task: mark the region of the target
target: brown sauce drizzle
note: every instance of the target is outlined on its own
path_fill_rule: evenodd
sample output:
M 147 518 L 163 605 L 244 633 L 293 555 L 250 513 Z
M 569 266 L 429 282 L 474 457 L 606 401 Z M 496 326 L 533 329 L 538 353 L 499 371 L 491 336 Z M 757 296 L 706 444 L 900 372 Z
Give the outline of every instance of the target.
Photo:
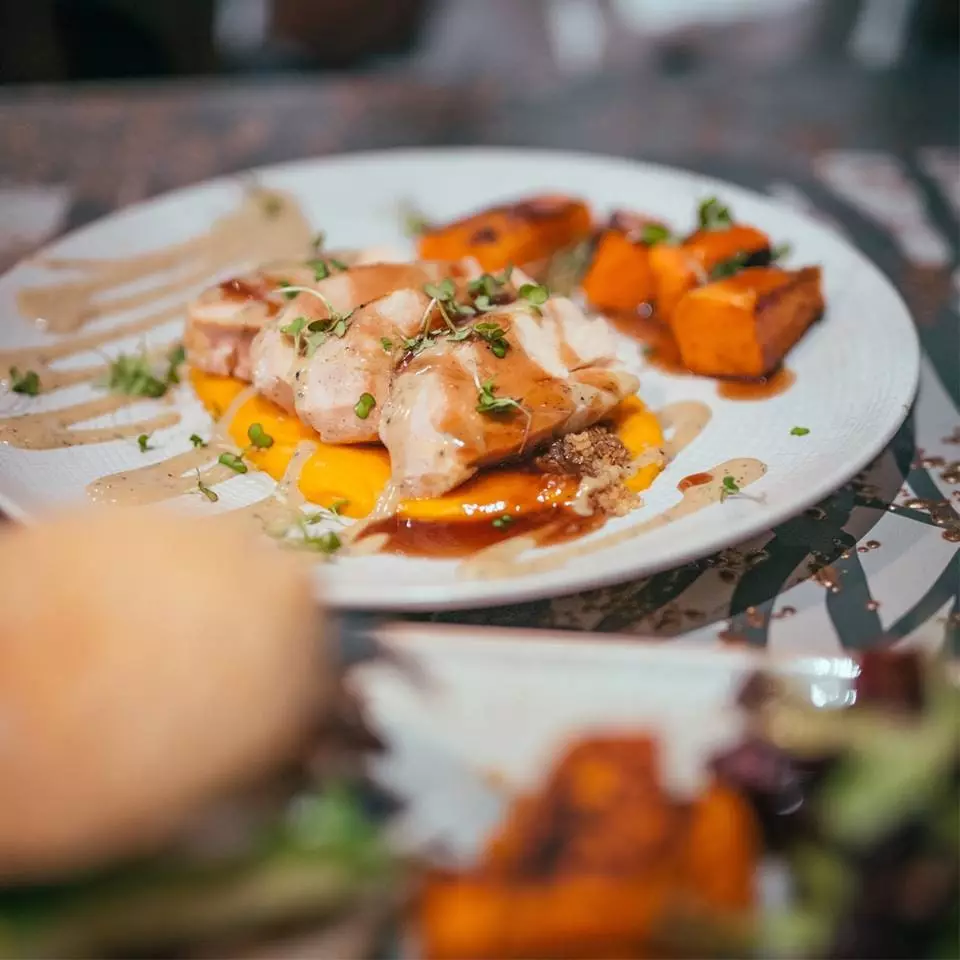
M 685 491 L 691 487 L 698 486 L 708 483 L 714 479 L 712 473 L 702 472 L 689 475 L 681 479 L 677 485 L 677 489 L 681 492 Z
M 757 380 L 726 380 L 718 383 L 718 394 L 725 399 L 743 401 L 755 401 L 767 399 L 784 393 L 791 388 L 796 381 L 796 374 L 784 366 L 771 375 Z
M 725 496 L 722 481 L 723 476 L 732 476 L 742 490 L 763 477 L 767 467 L 760 461 L 750 458 L 728 460 L 715 466 L 709 471 L 714 478 L 708 483 L 691 487 L 684 491 L 680 501 L 661 513 L 649 519 L 571 546 L 542 553 L 530 551 L 540 544 L 533 538 L 518 537 L 507 543 L 495 546 L 468 559 L 463 565 L 464 575 L 493 579 L 556 570 L 571 561 L 582 561 L 587 555 L 629 542 L 649 532 L 692 515 L 709 506 L 722 502 Z

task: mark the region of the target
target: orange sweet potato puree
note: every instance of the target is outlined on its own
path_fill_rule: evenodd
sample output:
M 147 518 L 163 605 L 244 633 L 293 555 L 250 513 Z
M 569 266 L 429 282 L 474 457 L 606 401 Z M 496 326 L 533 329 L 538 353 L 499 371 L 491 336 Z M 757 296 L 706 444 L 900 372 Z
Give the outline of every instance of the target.
M 268 400 L 256 395 L 241 406 L 229 427 L 231 438 L 241 447 L 248 447 L 247 429 L 258 421 L 275 442 L 267 450 L 250 450 L 245 459 L 277 480 L 282 477 L 297 446 L 302 440 L 311 440 L 317 447 L 303 465 L 299 480 L 300 491 L 309 502 L 328 507 L 336 501 L 348 501 L 339 512 L 354 519 L 368 516 L 389 479 L 390 463 L 386 450 L 380 445 L 335 445 L 323 443 L 312 429 Z M 407 519 L 447 524 L 509 513 L 519 517 L 550 509 L 572 499 L 578 484 L 572 479 L 507 468 L 483 472 L 443 497 L 405 501 L 398 512 Z M 638 398 L 630 397 L 621 404 L 614 418 L 618 436 L 635 457 L 651 446 L 662 446 L 664 437 L 657 419 Z M 235 378 L 218 376 L 191 369 L 190 379 L 202 404 L 215 415 L 221 414 L 247 384 Z M 654 463 L 641 467 L 626 485 L 636 493 L 649 487 L 662 468 Z

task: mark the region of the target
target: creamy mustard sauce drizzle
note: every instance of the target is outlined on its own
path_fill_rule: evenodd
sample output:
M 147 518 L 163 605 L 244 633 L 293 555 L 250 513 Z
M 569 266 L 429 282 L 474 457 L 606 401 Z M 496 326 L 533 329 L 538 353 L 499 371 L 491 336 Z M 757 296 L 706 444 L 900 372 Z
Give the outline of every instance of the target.
M 73 335 L 35 347 L 0 351 L 0 378 L 13 367 L 38 373 L 44 398 L 58 390 L 86 383 L 95 384 L 109 371 L 107 362 L 66 368 L 58 363 L 183 318 L 187 302 L 201 284 L 226 271 L 234 272 L 270 261 L 306 258 L 310 249 L 311 228 L 292 197 L 256 187 L 237 209 L 218 219 L 204 235 L 148 253 L 120 259 L 49 258 L 34 261 L 46 269 L 77 274 L 69 280 L 21 289 L 17 304 L 23 316 L 49 333 Z M 712 469 L 714 481 L 685 491 L 680 502 L 654 518 L 618 531 L 541 554 L 528 555 L 538 541 L 533 537 L 515 537 L 482 551 L 460 566 L 465 576 L 494 577 L 556 569 L 575 557 L 609 548 L 694 513 L 721 499 L 722 477 L 730 473 L 745 488 L 764 474 L 766 468 L 758 460 L 730 460 Z M 199 490 L 198 479 L 210 487 L 237 475 L 217 461 L 220 452 L 236 449 L 228 433 L 232 418 L 255 391 L 251 388 L 242 391 L 219 419 L 208 446 L 177 453 L 159 462 L 104 476 L 88 486 L 89 497 L 98 502 L 130 506 L 152 504 Z M 84 423 L 144 402 L 144 398 L 105 393 L 70 405 L 0 419 L 0 441 L 23 449 L 39 450 L 108 442 L 175 425 L 181 417 L 173 408 L 130 423 L 83 427 Z M 216 514 L 217 520 L 251 520 L 267 530 L 296 519 L 304 501 L 297 481 L 315 445 L 305 440 L 297 449 L 274 494 L 240 509 Z M 700 433 L 710 418 L 709 408 L 700 402 L 682 402 L 665 407 L 658 415 L 667 437 L 663 453 L 671 459 Z M 85 325 L 142 310 L 152 311 L 134 319 L 78 334 Z M 349 549 L 361 555 L 383 547 L 386 538 L 369 537 Z M 341 532 L 347 545 L 369 524 L 361 522 Z M 151 355 L 165 354 L 170 347 L 151 349 Z
M 20 290 L 17 304 L 23 316 L 50 333 L 73 333 L 77 335 L 36 347 L 0 351 L 0 377 L 6 377 L 11 368 L 35 371 L 40 378 L 43 405 L 50 394 L 64 387 L 97 382 L 108 371 L 106 362 L 69 369 L 56 366 L 59 361 L 95 351 L 119 339 L 146 333 L 168 322 L 183 319 L 186 302 L 200 284 L 227 270 L 238 270 L 276 258 L 304 258 L 310 248 L 311 228 L 293 199 L 283 194 L 258 189 L 250 191 L 241 205 L 216 221 L 208 232 L 186 242 L 141 255 L 118 259 L 47 258 L 35 261 L 43 268 L 76 272 L 80 277 Z M 144 398 L 105 393 L 77 404 L 0 419 L 0 442 L 24 449 L 53 449 L 133 437 L 176 424 L 180 418 L 173 409 L 134 422 L 86 428 L 76 426 L 142 402 Z M 128 484 L 144 487 L 126 502 L 154 502 L 183 492 L 182 483 L 170 481 L 166 471 L 150 466 L 124 473 Z M 152 310 L 139 318 L 104 329 L 76 334 L 83 326 L 114 317 L 124 311 Z M 166 462 L 174 474 L 182 463 L 188 470 L 195 469 L 197 457 L 185 455 Z M 114 478 L 105 478 L 90 489 L 95 499 L 103 499 L 101 486 Z M 176 304 L 160 304 L 175 297 Z

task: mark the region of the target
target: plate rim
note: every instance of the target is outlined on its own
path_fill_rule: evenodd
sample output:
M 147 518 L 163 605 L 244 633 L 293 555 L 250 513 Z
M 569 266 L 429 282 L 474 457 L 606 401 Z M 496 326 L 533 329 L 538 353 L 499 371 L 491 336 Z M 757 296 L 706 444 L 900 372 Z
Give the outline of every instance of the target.
M 825 479 L 785 506 L 770 509 L 761 517 L 739 521 L 735 536 L 720 530 L 685 548 L 659 551 L 653 559 L 645 556 L 636 563 L 623 563 L 614 575 L 602 568 L 592 574 L 589 567 L 580 567 L 574 583 L 556 587 L 533 576 L 510 579 L 480 579 L 459 581 L 453 598 L 450 583 L 411 586 L 402 598 L 382 598 L 358 588 L 359 581 L 342 579 L 332 588 L 324 573 L 325 563 L 313 566 L 314 593 L 332 608 L 423 613 L 495 607 L 566 596 L 662 572 L 743 542 L 799 514 L 844 485 L 887 447 L 910 413 L 919 385 L 922 352 L 913 314 L 891 278 L 853 242 L 830 226 L 753 188 L 686 168 L 614 154 L 520 146 L 430 146 L 426 147 L 399 147 L 325 154 L 247 168 L 169 190 L 121 208 L 56 237 L 21 258 L 0 275 L 0 281 L 64 243 L 82 241 L 86 234 L 129 217 L 149 214 L 151 207 L 186 201 L 193 194 L 226 187 L 249 175 L 267 181 L 325 165 L 352 162 L 388 163 L 396 159 L 437 161 L 461 158 L 528 159 L 532 156 L 551 161 L 614 163 L 640 176 L 648 174 L 689 182 L 690 188 L 724 190 L 732 189 L 770 207 L 783 209 L 820 230 L 832 233 L 837 241 L 854 253 L 861 269 L 867 269 L 909 321 L 904 329 L 911 349 L 902 353 L 898 382 L 902 383 L 902 395 L 895 398 L 901 409 L 843 467 L 825 473 Z M 0 509 L 11 519 L 27 524 L 38 519 L 38 513 L 20 506 L 0 488 Z

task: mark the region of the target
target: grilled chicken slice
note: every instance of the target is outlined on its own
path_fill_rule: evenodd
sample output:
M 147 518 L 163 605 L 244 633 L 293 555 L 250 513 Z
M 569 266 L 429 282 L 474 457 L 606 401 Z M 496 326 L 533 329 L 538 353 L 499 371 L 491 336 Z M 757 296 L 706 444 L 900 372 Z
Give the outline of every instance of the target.
M 392 459 L 391 499 L 439 496 L 461 484 L 481 467 L 520 456 L 553 437 L 580 430 L 604 418 L 620 401 L 637 390 L 639 381 L 617 365 L 613 340 L 605 320 L 588 320 L 572 301 L 556 296 L 543 305 L 539 314 L 519 302 L 482 317 L 504 329 L 509 348 L 503 358 L 495 356 L 488 343 L 476 337 L 460 341 L 442 339 L 432 348 L 411 359 L 396 375 L 380 423 L 380 436 Z
M 380 339 L 399 340 L 396 327 L 415 333 L 430 299 L 420 295 L 423 286 L 445 278 L 466 279 L 479 272 L 472 263 L 422 262 L 417 263 L 360 265 L 310 285 L 318 293 L 299 293 L 258 335 L 252 347 L 252 380 L 259 393 L 291 412 L 296 411 L 303 421 L 316 429 L 327 442 L 366 442 L 377 438 L 378 413 L 366 423 L 359 421 L 347 433 L 356 439 L 341 439 L 346 427 L 341 421 L 341 407 L 349 400 L 350 412 L 361 394 L 369 391 L 380 403 L 383 397 L 382 383 L 389 380 L 396 356 L 382 347 Z M 342 337 L 330 336 L 307 361 L 297 355 L 293 337 L 282 331 L 301 317 L 308 323 L 330 319 L 329 308 L 342 315 L 397 291 L 415 291 L 419 296 L 402 298 L 387 307 L 384 332 L 377 333 L 378 315 L 376 310 L 351 316 Z M 335 411 L 330 420 L 324 407 L 335 400 Z M 334 391 L 348 387 L 354 393 L 340 397 Z M 401 319 L 398 313 L 401 306 L 407 311 Z
M 343 337 L 331 336 L 319 347 L 311 358 L 302 360 L 295 370 L 295 409 L 301 420 L 315 430 L 324 442 L 341 444 L 375 442 L 379 439 L 381 404 L 386 403 L 396 364 L 404 352 L 404 341 L 417 336 L 430 312 L 430 298 L 420 290 L 407 288 L 396 291 L 355 310 Z M 360 405 L 361 417 L 357 411 L 358 403 L 365 393 L 374 398 L 375 405 L 368 410 Z
M 236 276 L 208 288 L 191 301 L 188 307 L 184 341 L 187 357 L 191 365 L 211 373 L 234 376 L 246 380 L 251 380 L 250 348 L 255 335 L 287 304 L 280 288 L 281 283 L 317 287 L 316 269 L 304 261 L 271 263 L 257 270 Z M 333 257 L 351 265 L 396 262 L 401 258 L 395 250 L 380 246 L 342 253 L 320 253 L 317 257 L 328 260 Z
M 251 378 L 250 349 L 254 337 L 267 322 L 280 311 L 285 302 L 279 291 L 279 283 L 312 283 L 315 275 L 303 262 L 271 264 L 261 269 L 234 277 L 208 288 L 191 301 L 188 307 L 184 343 L 189 363 L 196 368 L 215 374 L 236 376 L 247 381 Z

